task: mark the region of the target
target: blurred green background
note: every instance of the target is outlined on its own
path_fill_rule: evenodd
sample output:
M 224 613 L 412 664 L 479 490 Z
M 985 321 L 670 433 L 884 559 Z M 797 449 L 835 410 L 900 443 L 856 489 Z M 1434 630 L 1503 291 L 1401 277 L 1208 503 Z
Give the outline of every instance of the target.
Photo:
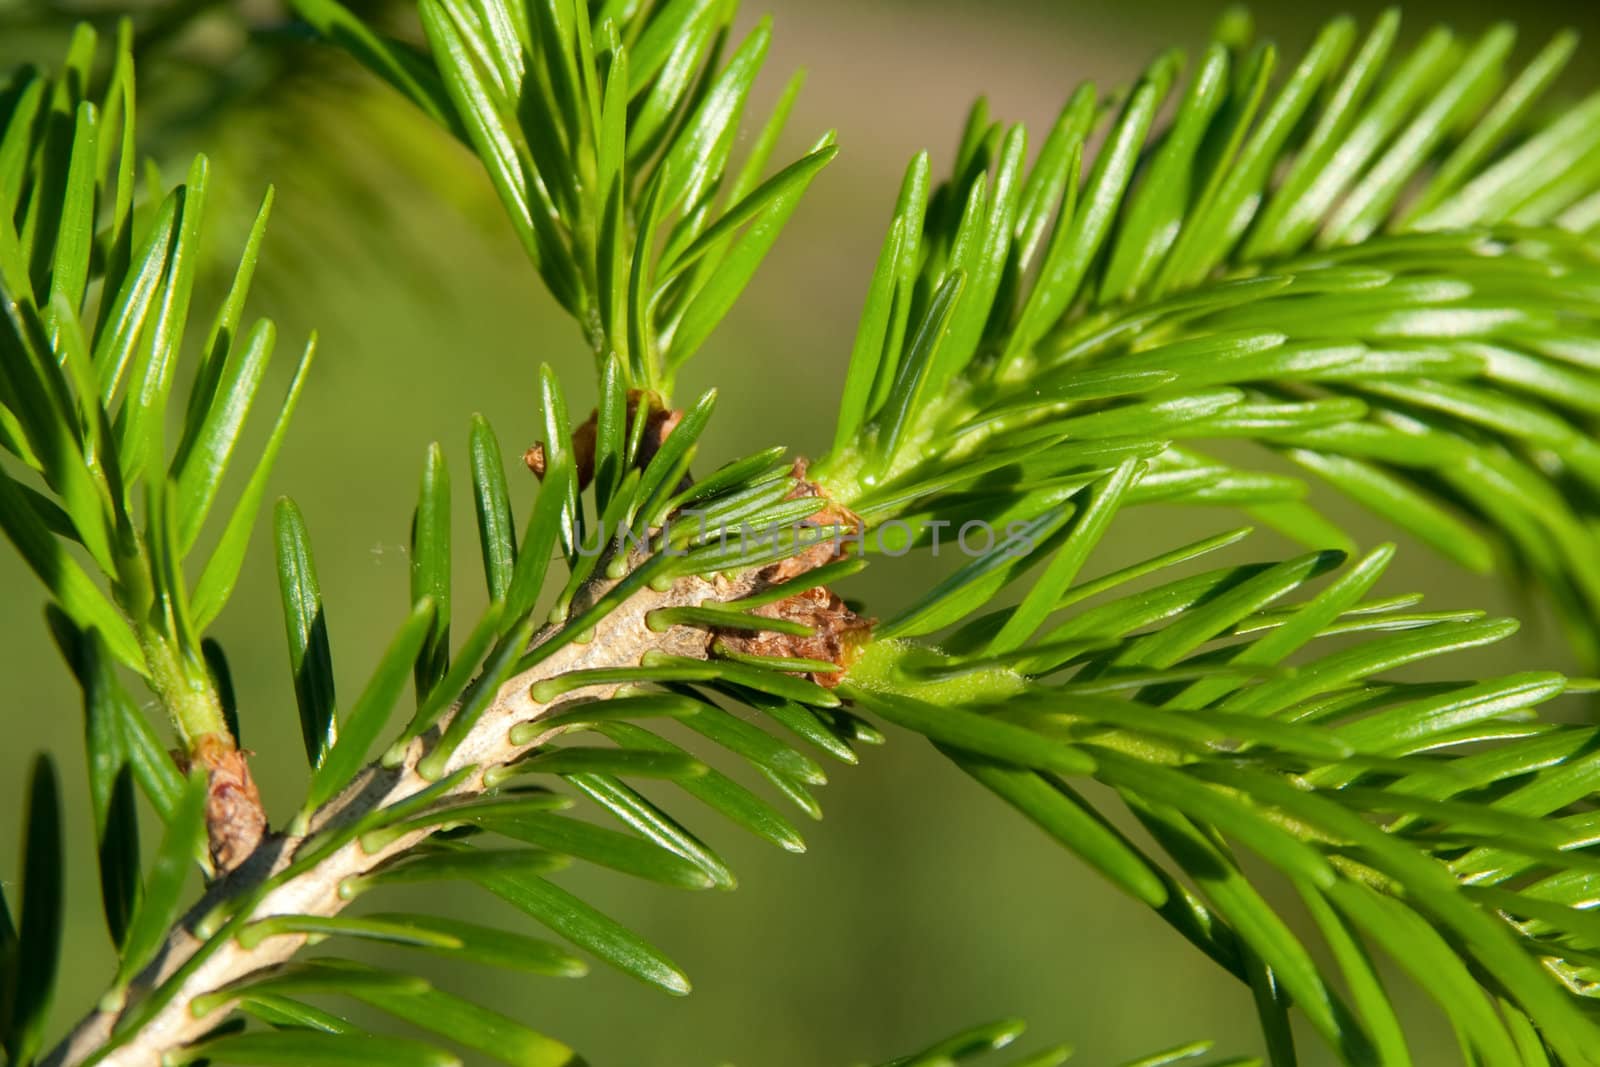
M 983 1018 L 1022 1014 L 1039 1040 L 1072 1040 L 1085 1064 L 1107 1063 L 1204 1035 L 1233 1052 L 1259 1049 L 1249 995 L 1132 901 L 1124 900 L 913 737 L 894 735 L 822 790 L 827 819 L 806 829 L 809 855 L 788 856 L 684 805 L 671 805 L 725 854 L 742 879 L 737 893 L 683 894 L 596 874 L 567 882 L 662 946 L 695 980 L 694 995 L 677 1001 L 601 968 L 576 983 L 420 964 L 443 987 L 470 994 L 576 1046 L 599 1067 L 824 1067 L 886 1058 Z M 291 352 L 316 328 L 321 358 L 276 471 L 275 489 L 300 503 L 315 539 L 340 687 L 353 693 L 406 607 L 408 521 L 424 447 L 442 441 L 456 477 L 458 618 L 472 618 L 482 597 L 463 462 L 468 415 L 485 412 L 513 458 L 534 437 L 534 368 L 547 360 L 564 376 L 580 413 L 593 401 L 585 348 L 522 259 L 474 162 L 335 55 L 286 70 L 245 40 L 275 15 L 249 7 L 203 13 L 142 65 L 140 91 L 159 117 L 153 142 L 175 181 L 184 154 L 203 147 L 214 159 L 216 270 L 229 264 L 266 182 L 279 191 L 252 310 L 279 323 L 278 391 L 287 383 Z M 811 74 L 789 130 L 793 153 L 833 126 L 844 151 L 819 179 L 744 300 L 681 380 L 680 398 L 714 384 L 722 393 L 702 467 L 774 443 L 815 455 L 825 447 L 857 313 L 902 167 L 922 147 L 946 166 L 968 102 L 986 92 L 995 113 L 1043 128 L 1076 83 L 1125 84 L 1159 46 L 1200 43 L 1219 10 L 1206 3 L 775 0 L 745 9 L 744 22 L 771 10 L 778 30 L 763 87 L 769 100 L 794 66 Z M 56 753 L 68 799 L 70 941 L 54 1014 L 58 1031 L 91 1005 L 111 973 L 97 893 L 76 691 L 42 627 L 42 593 L 10 551 L 0 553 L 0 678 L 5 679 L 0 766 L 0 880 L 14 893 L 18 801 L 35 751 Z M 245 738 L 269 809 L 281 818 L 298 803 L 305 778 L 265 523 L 238 593 L 216 631 L 232 658 Z M 1530 620 L 1520 637 L 1455 668 L 1473 672 L 1573 663 L 1539 606 L 1406 545 L 1385 588 L 1428 591 L 1436 607 L 1482 607 Z M 1472 36 L 1502 16 L 1516 19 L 1526 55 L 1560 26 L 1600 23 L 1595 5 L 1423 3 L 1406 7 L 1409 37 L 1440 18 Z M 1094 566 L 1105 570 L 1237 521 L 1222 512 L 1138 511 Z M 1 4 L 0 61 L 56 59 L 61 15 Z M 1377 3 L 1258 5 L 1259 27 L 1294 52 L 1322 20 L 1346 10 L 1369 20 Z M 929 580 L 927 563 L 903 559 L 874 569 L 851 591 L 882 610 Z M 1411 989 L 1400 994 L 1420 1030 L 1419 1063 L 1455 1063 L 1443 1022 Z M 464 916 L 502 905 L 457 889 L 429 903 Z M 1329 507 L 1372 542 L 1388 534 L 1333 502 Z M 1259 533 L 1239 555 L 1280 554 L 1286 547 Z M 1571 87 L 1595 78 L 1592 53 L 1581 49 Z M 520 505 L 532 499 L 532 477 L 510 472 Z M 1305 1063 L 1332 1062 L 1308 1040 Z

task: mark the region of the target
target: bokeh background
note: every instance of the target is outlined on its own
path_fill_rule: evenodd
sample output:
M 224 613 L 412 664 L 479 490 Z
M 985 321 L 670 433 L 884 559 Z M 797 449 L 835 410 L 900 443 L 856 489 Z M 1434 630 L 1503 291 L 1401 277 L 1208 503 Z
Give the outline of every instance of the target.
M 912 737 L 896 733 L 821 791 L 827 818 L 805 829 L 810 853 L 792 857 L 679 804 L 741 876 L 737 892 L 684 894 L 595 873 L 567 883 L 649 936 L 691 974 L 695 993 L 678 1001 L 598 966 L 586 980 L 564 981 L 419 963 L 441 986 L 471 995 L 575 1045 L 598 1067 L 819 1067 L 882 1060 L 981 1019 L 1021 1014 L 1038 1040 L 1074 1042 L 1084 1064 L 1105 1064 L 1202 1036 L 1240 1053 L 1260 1050 L 1249 993 Z M 281 343 L 269 393 L 286 385 L 293 351 L 315 328 L 321 358 L 276 471 L 274 489 L 301 504 L 315 541 L 340 687 L 354 693 L 406 606 L 406 529 L 425 446 L 442 441 L 456 477 L 458 619 L 472 617 L 482 597 L 464 465 L 467 417 L 486 413 L 513 457 L 534 437 L 534 368 L 548 360 L 565 378 L 579 413 L 593 401 L 587 351 L 516 248 L 474 161 L 338 56 L 285 45 L 273 7 L 187 4 L 188 17 L 142 59 L 140 93 L 150 112 L 147 145 L 176 179 L 186 155 L 202 147 L 213 159 L 215 274 L 226 269 L 268 181 L 279 193 L 251 311 L 276 319 Z M 702 464 L 780 442 L 812 455 L 824 449 L 860 303 L 904 162 L 924 147 L 946 166 L 969 101 L 986 93 L 995 114 L 1043 129 L 1076 83 L 1126 84 L 1159 47 L 1200 44 L 1220 10 L 1211 3 L 827 0 L 772 0 L 744 9 L 744 24 L 770 10 L 777 32 L 761 91 L 768 100 L 797 65 L 811 72 L 787 136 L 793 153 L 834 127 L 843 151 L 818 181 L 741 304 L 682 377 L 680 397 L 715 384 L 722 394 Z M 58 1032 L 92 1003 L 111 973 L 94 872 L 77 694 L 42 625 L 42 592 L 10 551 L 0 554 L 0 880 L 14 893 L 19 805 L 34 752 L 55 753 L 68 799 L 70 929 L 54 1019 Z M 238 592 L 216 631 L 232 658 L 245 738 L 269 809 L 281 817 L 297 804 L 305 779 L 265 521 Z M 1384 589 L 1427 591 L 1435 607 L 1483 607 L 1529 620 L 1518 639 L 1476 656 L 1459 671 L 1575 666 L 1539 605 L 1405 545 Z M 1595 5 L 1430 0 L 1406 6 L 1408 40 L 1439 19 L 1472 36 L 1502 17 L 1518 23 L 1524 56 L 1564 25 L 1600 30 Z M 1094 565 L 1104 570 L 1236 522 L 1228 514 L 1137 511 Z M 58 56 L 62 10 L 0 2 L 0 64 Z M 1324 19 L 1346 10 L 1369 21 L 1379 4 L 1260 3 L 1257 24 L 1293 54 Z M 929 581 L 929 564 L 909 559 L 873 569 L 851 591 L 883 610 Z M 1419 1063 L 1455 1063 L 1444 1023 L 1414 989 L 1398 993 L 1420 1032 Z M 417 902 L 468 916 L 502 905 L 461 888 Z M 1587 46 L 1566 79 L 1574 93 L 1600 79 Z M 1239 554 L 1261 558 L 1288 548 L 1259 534 Z M 1330 502 L 1370 543 L 1390 534 Z M 510 472 L 520 506 L 532 499 L 532 477 Z M 1308 1040 L 1304 1063 L 1332 1062 Z

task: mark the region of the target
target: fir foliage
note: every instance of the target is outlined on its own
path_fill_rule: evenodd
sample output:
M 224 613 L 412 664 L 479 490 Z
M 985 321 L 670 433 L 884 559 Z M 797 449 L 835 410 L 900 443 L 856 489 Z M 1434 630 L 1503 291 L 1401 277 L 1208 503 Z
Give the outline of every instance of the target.
M 1461 653 L 1510 637 L 1517 624 L 1379 589 L 1395 549 L 1361 550 L 1307 499 L 1308 479 L 1326 483 L 1460 564 L 1544 589 L 1588 662 L 1600 661 L 1600 374 L 1600 95 L 1552 110 L 1540 101 L 1575 48 L 1566 35 L 1517 64 L 1508 26 L 1467 41 L 1439 29 L 1400 49 L 1397 16 L 1329 24 L 1300 59 L 1284 60 L 1231 13 L 1185 79 L 1181 54 L 1163 53 L 1126 94 L 1079 89 L 1031 155 L 1027 132 L 973 108 L 942 183 L 923 154 L 908 167 L 864 306 L 830 452 L 803 469 L 779 448 L 688 477 L 716 404 L 713 391 L 666 420 L 675 375 L 732 308 L 833 148 L 831 134 L 786 166 L 772 161 L 799 79 L 765 118 L 744 113 L 771 36 L 766 23 L 732 41 L 733 4 L 715 0 L 421 0 L 422 48 L 391 37 L 333 0 L 295 0 L 299 18 L 391 84 L 480 158 L 526 253 L 593 353 L 600 400 L 586 439 L 553 371 L 541 368 L 542 490 L 527 517 L 512 516 L 499 440 L 485 419 L 470 423 L 468 479 L 490 608 L 452 618 L 451 472 L 437 444 L 427 452 L 411 529 L 410 608 L 357 693 L 338 693 L 309 523 L 289 499 L 274 508 L 274 545 L 308 777 L 304 802 L 240 864 L 220 853 L 214 738 L 233 750 L 239 731 L 223 649 L 206 634 L 232 593 L 312 348 L 284 398 L 258 397 L 275 331 L 243 317 L 271 192 L 203 338 L 189 323 L 208 178 L 203 156 L 173 190 L 138 159 L 131 35 L 124 27 L 99 77 L 95 33 L 80 29 L 58 71 L 22 70 L 0 98 L 0 447 L 0 525 L 48 590 L 52 631 L 82 689 L 100 886 L 118 965 L 102 1003 L 51 1053 L 43 1026 L 61 957 L 62 803 L 48 756 L 28 783 L 20 893 L 0 899 L 0 1040 L 9 1063 L 450 1064 L 463 1051 L 516 1065 L 578 1064 L 563 1042 L 415 977 L 337 955 L 364 940 L 549 978 L 580 977 L 593 959 L 675 995 L 690 985 L 670 955 L 546 876 L 585 863 L 671 889 L 732 889 L 735 875 L 697 828 L 725 820 L 784 850 L 805 849 L 789 808 L 814 817 L 827 762 L 850 765 L 891 726 L 923 738 L 1250 990 L 1272 1064 L 1297 1062 L 1292 1016 L 1347 1064 L 1413 1063 L 1386 973 L 1396 968 L 1438 1000 L 1469 1063 L 1595 1064 L 1600 929 L 1593 921 L 1598 730 L 1544 712 L 1596 684 L 1539 670 L 1483 679 Z M 873 566 L 917 567 L 900 555 L 971 524 L 1006 535 L 847 644 L 849 667 L 735 637 L 804 640 L 821 628 L 775 611 Z M 1089 561 L 1126 510 L 1150 503 L 1229 506 L 1304 543 L 1303 555 L 1219 565 L 1204 558 L 1246 540 L 1239 527 L 1103 574 Z M 500 898 L 558 939 L 391 909 L 392 886 L 444 880 Z M 946 1039 L 894 1066 L 964 1063 L 1011 1044 L 1022 1026 L 1005 1020 Z M 324 1005 L 329 994 L 414 1024 L 425 1037 L 375 1035 Z M 214 515 L 247 416 L 273 425 Z M 145 871 L 135 829 L 140 804 L 165 828 Z M 726 753 L 771 788 L 760 794 L 701 758 Z M 668 782 L 691 802 L 665 809 L 638 791 L 639 781 Z M 182 897 L 193 864 L 222 879 L 198 905 Z M 126 678 L 154 692 L 171 723 L 148 722 Z M 1060 1047 L 985 1062 L 1040 1067 L 1067 1059 Z M 1203 1042 L 1137 1061 L 1147 1067 L 1208 1055 Z M 1455 680 L 1413 682 L 1403 667 L 1453 667 Z M 695 733 L 699 756 L 661 735 L 662 720 Z M 818 562 L 818 536 L 863 546 Z M 1267 892 L 1263 864 L 1293 892 Z M 334 953 L 296 957 L 308 937 Z M 755 541 L 724 531 L 785 529 Z

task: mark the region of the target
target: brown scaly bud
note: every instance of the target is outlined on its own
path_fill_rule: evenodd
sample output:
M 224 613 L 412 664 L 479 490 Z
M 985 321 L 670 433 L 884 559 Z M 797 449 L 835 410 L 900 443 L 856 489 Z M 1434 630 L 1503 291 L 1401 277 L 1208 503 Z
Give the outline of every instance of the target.
M 720 631 L 717 641 L 732 651 L 750 655 L 786 658 L 803 658 L 837 664 L 836 672 L 809 672 L 810 679 L 827 688 L 836 687 L 855 657 L 856 651 L 868 638 L 874 620 L 857 615 L 834 592 L 819 586 L 803 591 L 778 602 L 753 609 L 752 614 L 804 624 L 813 632 L 804 636 L 764 631 Z
M 819 586 L 752 610 L 755 615 L 799 623 L 811 628 L 812 633 L 804 636 L 763 631 L 719 630 L 715 639 L 733 652 L 768 657 L 812 659 L 837 664 L 837 672 L 811 672 L 810 679 L 830 689 L 838 684 L 853 658 L 856 650 L 868 637 L 874 620 L 857 615 L 834 592 Z M 846 556 L 842 537 L 824 538 L 797 554 L 766 567 L 759 575 L 764 586 L 781 584 Z M 791 474 L 798 482 L 787 498 L 817 497 L 819 508 L 801 524 L 808 527 L 842 527 L 858 533 L 863 527 L 859 516 L 830 500 L 819 486 L 805 479 L 807 465 L 805 459 L 797 459 Z
M 220 877 L 238 867 L 256 848 L 267 831 L 267 820 L 258 791 L 249 770 L 245 752 L 237 748 L 230 737 L 212 733 L 196 738 L 190 753 L 174 752 L 174 759 L 185 775 L 194 766 L 204 767 L 208 779 L 206 822 L 210 854 L 216 874 Z
M 642 405 L 646 414 L 635 465 L 643 469 L 656 454 L 667 438 L 682 420 L 684 413 L 678 409 L 668 409 L 656 393 L 631 389 L 628 394 L 625 436 L 631 435 L 638 411 Z M 594 411 L 572 433 L 571 445 L 579 492 L 586 488 L 594 479 L 598 426 L 598 412 Z M 546 446 L 540 441 L 525 451 L 523 458 L 525 464 L 542 481 L 548 468 Z
M 523 453 L 523 461 L 530 471 L 542 481 L 547 470 L 547 462 L 544 444 L 540 442 L 536 442 Z

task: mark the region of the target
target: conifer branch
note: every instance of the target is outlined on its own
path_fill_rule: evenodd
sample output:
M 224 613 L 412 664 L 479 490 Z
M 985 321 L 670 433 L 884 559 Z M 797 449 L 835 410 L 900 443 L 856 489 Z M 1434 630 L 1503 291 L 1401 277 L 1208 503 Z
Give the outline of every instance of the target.
M 148 968 L 115 996 L 119 1006 L 99 1009 L 79 1022 L 57 1048 L 39 1061 L 43 1067 L 74 1067 L 91 1061 L 111 1067 L 160 1067 L 167 1055 L 199 1040 L 227 1017 L 252 979 L 291 959 L 307 940 L 303 934 L 282 933 L 245 946 L 237 935 L 251 923 L 279 916 L 336 917 L 358 894 L 359 879 L 403 860 L 441 827 L 452 825 L 451 808 L 484 794 L 495 774 L 551 741 L 560 728 L 528 731 L 547 719 L 614 696 L 623 683 L 582 684 L 544 702 L 534 696 L 540 683 L 579 672 L 637 668 L 653 654 L 705 660 L 710 652 L 705 629 L 681 624 L 657 630 L 647 621 L 654 612 L 732 602 L 773 589 L 768 570 L 752 570 L 727 578 L 680 577 L 662 591 L 640 586 L 601 618 L 582 642 L 569 641 L 534 666 L 499 683 L 490 702 L 438 769 L 426 776 L 418 769 L 438 748 L 462 710 L 458 707 L 409 743 L 395 766 L 378 760 L 359 772 L 341 794 L 313 813 L 303 834 L 271 834 L 240 866 L 219 883 L 169 931 Z M 600 578 L 585 585 L 572 605 L 579 614 L 619 587 L 623 579 Z M 558 636 L 565 627 L 555 623 L 526 643 L 530 655 Z M 421 829 L 393 830 L 400 813 L 432 816 Z
M 659 778 L 780 848 L 803 850 L 798 832 L 760 796 L 643 725 L 664 716 L 728 753 L 812 816 L 824 757 L 853 764 L 883 723 L 919 736 L 1250 989 L 1274 1064 L 1296 1062 L 1292 1010 L 1347 1064 L 1410 1064 L 1407 1033 L 1372 956 L 1385 954 L 1436 997 L 1473 1063 L 1596 1064 L 1600 933 L 1591 920 L 1600 730 L 1541 717 L 1544 704 L 1596 686 L 1546 671 L 1417 683 L 1394 671 L 1507 639 L 1517 624 L 1376 591 L 1395 549 L 1358 553 L 1346 533 L 1306 503 L 1301 478 L 1212 458 L 1205 441 L 1246 441 L 1285 458 L 1470 568 L 1513 562 L 1551 594 L 1582 653 L 1600 657 L 1597 243 L 1600 221 L 1600 95 L 1548 117 L 1532 106 L 1573 51 L 1560 36 L 1513 76 L 1507 26 L 1466 43 L 1441 30 L 1397 51 L 1397 17 L 1331 23 L 1276 88 L 1276 53 L 1231 13 L 1186 84 L 1175 52 L 1160 55 L 1110 117 L 1089 87 L 1074 94 L 1030 163 L 1026 131 L 973 109 L 943 184 L 924 154 L 908 169 L 863 313 L 830 452 L 809 470 L 774 448 L 691 478 L 716 395 L 671 408 L 676 373 L 720 324 L 834 148 L 831 136 L 767 176 L 797 79 L 735 168 L 740 120 L 771 35 L 763 22 L 725 57 L 734 5 L 718 1 L 422 0 L 419 48 L 386 36 L 334 0 L 296 0 L 295 8 L 478 155 L 529 258 L 594 355 L 600 399 L 576 429 L 553 371 L 539 374 L 544 441 L 526 454 L 543 485 L 518 538 L 496 434 L 478 417 L 469 436 L 472 494 L 490 609 L 453 642 L 449 465 L 429 447 L 412 524 L 410 608 L 357 700 L 341 706 L 308 522 L 290 500 L 276 508 L 277 565 L 309 787 L 285 833 L 269 834 L 242 760 L 225 656 L 206 632 L 231 594 L 310 350 L 198 578 L 187 573 L 274 344 L 271 324 L 241 325 L 265 207 L 198 359 L 175 450 L 162 441 L 191 301 L 208 166 L 136 215 L 130 32 L 93 96 L 95 35 L 80 30 L 59 76 L 25 73 L 0 102 L 0 286 L 0 524 L 50 592 L 52 626 L 83 691 L 102 897 L 119 964 L 105 999 L 40 1061 L 61 925 L 61 806 L 50 760 L 41 757 L 29 791 L 20 923 L 0 892 L 0 1044 L 15 1065 L 219 1061 L 453 1064 L 434 1044 L 373 1035 L 300 997 L 334 990 L 511 1064 L 572 1065 L 565 1044 L 413 977 L 337 958 L 293 959 L 311 938 L 375 938 L 482 963 L 572 976 L 583 964 L 560 948 L 493 928 L 417 914 L 346 914 L 355 895 L 439 877 L 484 888 L 605 962 L 672 993 L 688 981 L 663 953 L 542 875 L 577 859 L 678 888 L 732 887 L 730 869 L 694 832 L 627 782 Z M 1129 510 L 1155 502 L 1234 506 L 1306 543 L 1302 556 L 1191 568 L 1244 539 L 1232 529 L 1095 577 L 1089 562 Z M 855 570 L 940 544 L 969 558 L 872 627 L 835 592 Z M 900 1064 L 942 1064 L 1009 1043 L 1019 1028 L 1005 1021 L 962 1033 Z M 124 688 L 120 668 L 158 695 L 179 745 L 179 770 Z M 1283 876 L 1315 939 L 1259 888 L 1246 850 Z M 418 708 L 381 759 L 368 763 L 410 678 Z M 141 793 L 165 836 L 146 875 L 136 835 Z M 626 826 L 626 834 L 558 814 L 578 795 Z M 183 908 L 183 876 L 196 863 L 219 877 L 199 906 Z M 1115 802 L 1149 834 L 1134 841 L 1107 812 Z M 567 570 L 544 608 L 552 560 Z

